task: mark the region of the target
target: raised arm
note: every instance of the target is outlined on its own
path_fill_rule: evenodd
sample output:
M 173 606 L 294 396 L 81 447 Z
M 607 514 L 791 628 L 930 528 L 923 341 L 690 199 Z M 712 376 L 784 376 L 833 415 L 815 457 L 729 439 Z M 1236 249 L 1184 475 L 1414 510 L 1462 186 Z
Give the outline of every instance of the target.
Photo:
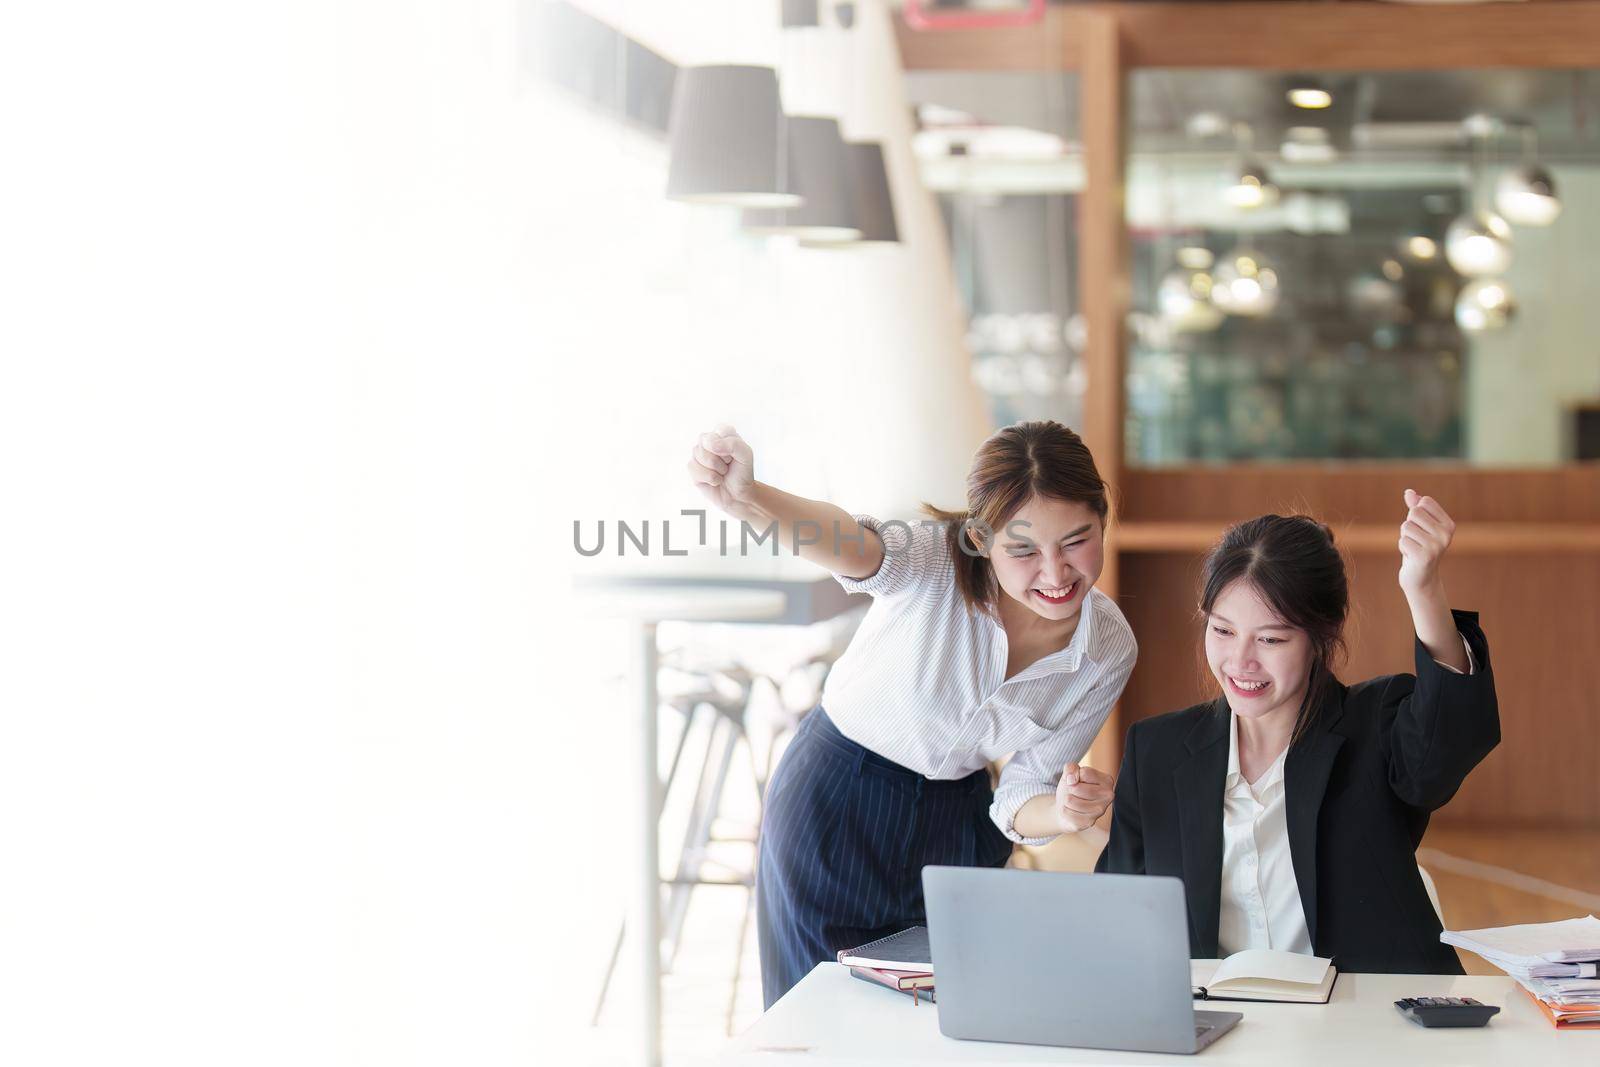
M 1463 639 L 1452 617 L 1438 565 L 1453 538 L 1455 523 L 1436 500 L 1407 488 L 1404 498 L 1408 511 L 1400 532 L 1399 545 L 1402 558 L 1398 579 L 1411 612 L 1417 637 L 1434 660 L 1461 673 L 1467 673 L 1471 666 Z
M 1392 717 L 1385 735 L 1391 787 L 1404 802 L 1425 810 L 1436 810 L 1453 796 L 1466 776 L 1500 740 L 1498 708 L 1487 642 L 1473 612 L 1450 611 L 1437 566 L 1453 537 L 1455 524 L 1436 500 L 1406 490 L 1407 518 L 1401 529 L 1400 548 L 1403 559 L 1398 578 L 1411 610 L 1417 637 L 1415 677 L 1395 676 L 1381 699 L 1383 714 Z
M 847 512 L 833 504 L 797 496 L 755 480 L 752 450 L 732 426 L 724 425 L 701 435 L 693 447 L 687 469 L 693 482 L 703 495 L 730 517 L 750 524 L 759 535 L 774 525 L 781 547 L 835 574 L 860 580 L 876 574 L 884 559 L 883 543 L 876 532 L 861 525 Z

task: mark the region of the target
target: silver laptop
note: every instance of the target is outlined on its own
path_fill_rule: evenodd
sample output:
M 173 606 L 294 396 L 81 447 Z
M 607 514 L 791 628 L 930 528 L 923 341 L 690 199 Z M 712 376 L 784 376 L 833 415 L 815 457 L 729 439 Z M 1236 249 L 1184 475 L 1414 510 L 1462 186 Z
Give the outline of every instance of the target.
M 1059 1046 L 1171 1053 L 1198 1053 L 1243 1018 L 1236 1012 L 1196 1011 L 1193 1007 L 1183 882 L 1169 877 L 1047 873 L 1015 870 L 932 866 L 924 868 L 923 880 L 941 1033 L 954 1038 Z

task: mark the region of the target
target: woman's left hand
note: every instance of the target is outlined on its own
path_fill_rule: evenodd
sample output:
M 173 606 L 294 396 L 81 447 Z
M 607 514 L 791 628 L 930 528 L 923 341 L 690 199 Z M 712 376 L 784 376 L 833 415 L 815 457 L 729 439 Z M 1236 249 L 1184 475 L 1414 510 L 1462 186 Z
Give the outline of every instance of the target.
M 1093 826 L 1110 806 L 1114 795 L 1114 778 L 1094 768 L 1068 762 L 1064 767 L 1056 792 L 1053 812 L 1063 833 L 1076 833 Z
M 1408 598 L 1436 590 L 1440 582 L 1438 564 L 1452 540 L 1457 525 L 1440 504 L 1431 497 L 1420 495 L 1408 488 L 1403 496 L 1409 512 L 1400 529 L 1399 546 L 1403 561 L 1399 571 L 1399 583 Z

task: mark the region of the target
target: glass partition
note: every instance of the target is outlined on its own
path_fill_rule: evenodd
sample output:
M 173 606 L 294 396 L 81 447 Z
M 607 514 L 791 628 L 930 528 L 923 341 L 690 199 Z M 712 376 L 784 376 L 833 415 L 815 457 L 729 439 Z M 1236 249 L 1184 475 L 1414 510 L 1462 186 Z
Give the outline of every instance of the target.
M 947 225 L 958 289 L 968 314 L 968 342 L 975 380 L 988 399 L 990 420 L 997 426 L 1024 419 L 1054 418 L 1074 426 L 1080 421 L 1085 378 L 1079 358 L 1083 344 L 1082 317 L 1077 314 L 1076 194 L 1082 187 L 1083 171 L 1076 143 L 1079 78 L 1072 72 L 911 72 L 907 74 L 908 93 L 916 107 L 919 129 L 914 144 L 924 180 L 937 195 Z
M 1133 73 L 1128 196 L 1134 309 L 1128 346 L 1128 459 L 1141 466 L 1206 461 L 1339 459 L 1366 460 L 1455 459 L 1484 464 L 1552 465 L 1573 458 L 1576 402 L 1600 394 L 1600 377 L 1588 338 L 1588 312 L 1600 291 L 1585 265 L 1600 219 L 1592 192 L 1600 181 L 1600 133 L 1591 119 L 1600 82 L 1589 71 L 1480 71 L 1325 74 L 1312 78 L 1270 72 L 1141 70 Z
M 1297 76 L 1280 72 L 1142 69 L 1131 72 L 1126 201 L 1131 275 L 1126 367 L 1127 461 L 1140 467 L 1212 462 L 1443 460 L 1482 465 L 1548 466 L 1582 458 L 1581 414 L 1600 402 L 1600 362 L 1594 355 L 1589 309 L 1600 305 L 1600 281 L 1588 267 L 1600 230 L 1600 77 L 1588 70 L 1397 72 Z M 941 196 L 969 319 L 975 376 L 990 398 L 995 423 L 1045 415 L 1076 423 L 1083 393 L 1075 220 L 1083 169 L 1078 146 L 1076 78 L 1069 74 L 940 74 L 909 77 L 924 129 L 919 146 L 924 176 Z M 1003 132 L 979 152 L 949 126 Z

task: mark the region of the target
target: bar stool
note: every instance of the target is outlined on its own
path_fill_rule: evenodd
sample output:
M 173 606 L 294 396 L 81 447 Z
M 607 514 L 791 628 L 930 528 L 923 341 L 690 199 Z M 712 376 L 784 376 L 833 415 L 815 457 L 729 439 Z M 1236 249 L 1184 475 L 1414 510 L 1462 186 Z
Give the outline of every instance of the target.
M 732 662 L 694 674 L 700 683 L 664 701 L 682 714 L 684 722 L 662 790 L 672 790 L 689 736 L 701 719 L 710 717 L 704 754 L 673 876 L 662 880 L 670 889 L 663 915 L 663 971 L 670 973 L 678 953 L 693 889 L 702 886 L 744 887 L 747 896 L 740 922 L 725 1023 L 731 1037 L 750 915 L 754 902 L 754 884 L 759 834 L 767 787 L 779 744 L 796 729 L 806 713 L 818 703 L 823 683 L 837 653 L 831 649 L 792 666 L 782 679 Z M 721 832 L 717 824 L 739 746 L 745 747 L 748 773 L 757 798 L 756 822 L 735 833 Z M 750 729 L 757 692 L 769 692 L 775 712 L 767 742 L 760 752 Z M 625 923 L 619 930 L 590 1024 L 598 1023 L 625 937 Z M 713 845 L 740 842 L 750 847 L 749 865 L 733 865 L 712 857 Z M 672 664 L 672 657 L 664 655 L 664 664 Z
M 688 585 L 679 587 L 619 588 L 586 595 L 583 600 L 584 615 L 624 623 L 628 629 L 627 656 L 629 686 L 638 723 L 630 756 L 637 771 L 633 826 L 639 863 L 630 913 L 635 919 L 635 957 L 641 997 L 638 1060 L 646 1067 L 658 1067 L 661 1061 L 659 814 L 660 810 L 660 755 L 658 743 L 658 627 L 664 622 L 726 623 L 770 621 L 781 617 L 788 601 L 782 592 Z
M 750 679 L 742 676 L 735 665 L 712 671 L 689 669 L 682 663 L 681 648 L 662 652 L 657 692 L 662 706 L 677 713 L 680 724 L 667 770 L 661 778 L 658 794 L 665 800 L 673 791 L 688 743 L 698 723 L 707 715 L 713 716 L 689 818 L 687 834 L 675 864 L 675 877 L 660 880 L 672 887 L 666 922 L 663 971 L 669 971 L 677 950 L 688 901 L 678 899 L 688 886 L 701 883 L 697 874 L 710 838 L 710 825 L 731 761 L 734 736 L 725 743 L 715 784 L 708 790 L 706 779 L 723 722 L 731 718 L 741 721 L 751 691 Z M 626 920 L 621 920 L 596 1002 L 590 1025 L 597 1025 L 618 963 L 626 934 Z

